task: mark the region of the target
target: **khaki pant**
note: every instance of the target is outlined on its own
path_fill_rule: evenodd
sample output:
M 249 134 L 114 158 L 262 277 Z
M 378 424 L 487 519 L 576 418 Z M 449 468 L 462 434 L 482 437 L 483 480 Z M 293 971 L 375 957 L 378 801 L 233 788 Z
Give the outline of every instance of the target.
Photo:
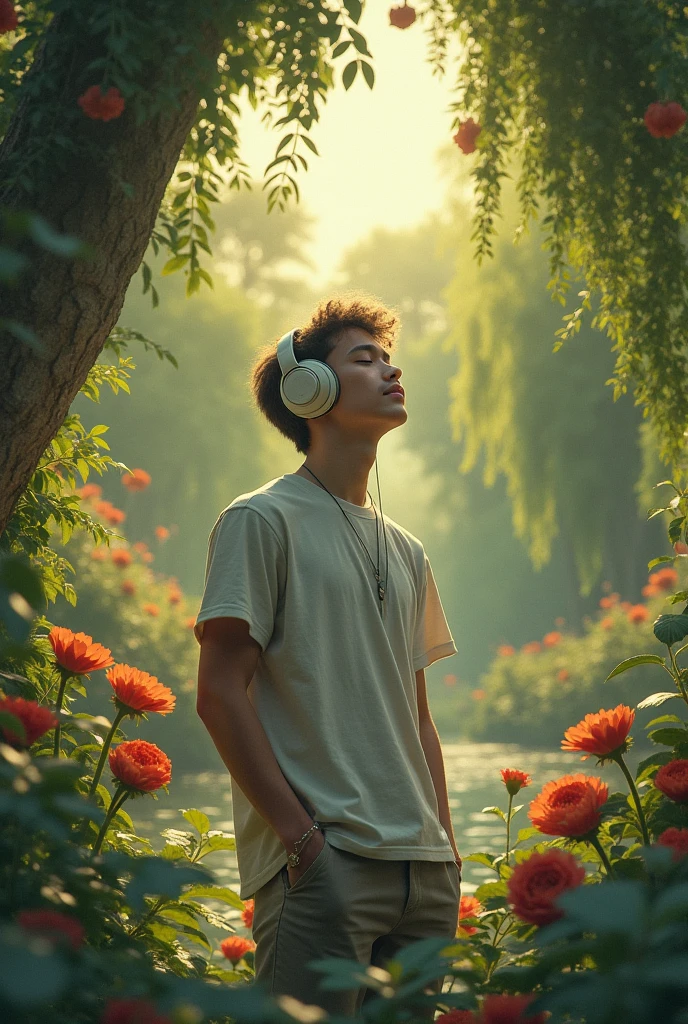
M 446 938 L 449 945 L 456 935 L 460 894 L 460 875 L 455 861 L 383 860 L 362 857 L 330 845 L 326 838 L 322 851 L 290 888 L 286 865 L 255 893 L 253 936 L 255 943 L 255 979 L 269 995 L 286 994 L 335 1014 L 354 1015 L 364 1002 L 377 996 L 374 990 L 324 991 L 318 987 L 323 974 L 307 968 L 310 961 L 333 956 L 381 967 L 403 947 L 424 937 Z M 432 992 L 441 993 L 443 977 L 429 987 Z M 424 1015 L 431 1021 L 435 1012 L 433 1007 Z

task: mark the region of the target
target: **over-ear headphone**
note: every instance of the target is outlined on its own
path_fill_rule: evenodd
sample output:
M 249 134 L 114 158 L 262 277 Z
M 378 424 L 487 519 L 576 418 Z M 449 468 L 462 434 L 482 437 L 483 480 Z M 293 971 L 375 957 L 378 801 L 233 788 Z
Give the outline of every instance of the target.
M 317 418 L 328 412 L 339 398 L 340 386 L 338 376 L 329 364 L 317 359 L 296 360 L 292 342 L 299 329 L 293 329 L 282 337 L 277 345 L 277 356 L 282 375 L 280 382 L 280 394 L 286 407 L 297 416 L 304 418 Z

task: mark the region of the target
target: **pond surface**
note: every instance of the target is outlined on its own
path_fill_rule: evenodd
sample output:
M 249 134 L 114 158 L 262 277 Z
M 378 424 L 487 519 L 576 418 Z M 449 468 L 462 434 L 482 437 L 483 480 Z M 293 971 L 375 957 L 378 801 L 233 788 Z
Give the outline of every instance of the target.
M 532 775 L 534 783 L 519 794 L 513 803 L 525 805 L 514 819 L 512 834 L 530 825 L 527 815 L 528 806 L 546 782 L 565 774 L 581 771 L 602 777 L 611 791 L 626 791 L 626 784 L 618 767 L 613 764 L 598 768 L 594 757 L 582 762 L 579 754 L 530 750 L 515 744 L 495 744 L 460 742 L 442 742 L 454 833 L 461 856 L 480 851 L 498 853 L 504 849 L 505 829 L 503 822 L 495 816 L 480 813 L 484 806 L 497 805 L 506 810 L 508 797 L 499 773 L 505 767 L 522 769 Z M 157 800 L 143 798 L 128 802 L 126 807 L 136 826 L 138 834 L 149 839 L 157 851 L 164 845 L 158 834 L 164 828 L 191 830 L 178 808 L 196 808 L 205 812 L 210 819 L 212 828 L 233 832 L 230 778 L 228 772 L 212 772 L 178 774 L 171 783 L 169 795 L 161 791 Z M 219 852 L 209 856 L 205 862 L 215 872 L 218 882 L 238 890 L 238 874 L 235 853 Z M 484 881 L 495 876 L 490 868 L 468 861 L 463 868 L 462 894 L 471 893 Z M 632 771 L 650 750 L 633 748 L 626 757 Z

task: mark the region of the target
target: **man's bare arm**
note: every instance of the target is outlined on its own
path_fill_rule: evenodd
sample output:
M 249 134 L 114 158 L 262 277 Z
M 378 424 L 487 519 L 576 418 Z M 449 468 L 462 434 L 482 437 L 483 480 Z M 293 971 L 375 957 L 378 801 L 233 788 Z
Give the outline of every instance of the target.
M 266 733 L 248 697 L 247 689 L 253 677 L 261 651 L 260 645 L 250 636 L 247 621 L 233 617 L 219 617 L 205 622 L 200 652 L 197 700 L 197 711 L 229 772 L 249 801 L 275 832 L 288 851 L 293 850 L 293 845 L 312 824 L 312 819 L 299 800 L 281 771 Z M 301 862 L 292 877 L 298 877 L 322 848 L 323 839 L 317 832 L 304 847 Z
M 416 683 L 419 720 L 419 731 L 421 742 L 433 782 L 438 804 L 438 816 L 441 824 L 446 832 L 455 855 L 456 862 L 461 870 L 461 859 L 456 845 L 450 813 L 443 757 L 440 740 L 428 706 L 426 684 L 424 670 L 416 671 Z

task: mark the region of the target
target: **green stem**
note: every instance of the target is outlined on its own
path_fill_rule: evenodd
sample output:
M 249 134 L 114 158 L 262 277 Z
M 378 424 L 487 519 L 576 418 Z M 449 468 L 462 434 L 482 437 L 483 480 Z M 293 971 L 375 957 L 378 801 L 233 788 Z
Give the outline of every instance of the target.
M 674 674 L 674 679 L 680 691 L 682 698 L 688 705 L 688 695 L 682 681 L 681 675 L 681 671 L 676 660 L 676 657 L 670 645 L 667 644 Z
M 646 846 L 650 846 L 650 840 L 643 808 L 637 788 L 630 772 L 623 758 L 622 753 L 618 753 L 614 758 L 615 762 L 619 765 L 627 781 L 636 808 L 643 837 L 643 841 Z
M 510 840 L 510 834 L 511 812 L 513 800 L 513 795 L 509 792 L 509 799 L 507 816 L 506 827 L 506 865 L 509 866 Z
M 127 711 L 121 708 L 118 711 L 110 730 L 105 739 L 88 793 L 89 797 L 93 796 L 100 780 L 109 748 L 122 718 L 126 715 Z
M 614 873 L 610 862 L 602 846 L 596 833 L 589 837 L 586 837 L 593 846 L 598 854 L 599 857 L 606 870 L 607 874 L 610 879 L 614 879 Z
M 132 930 L 129 934 L 130 938 L 135 936 L 169 900 L 166 898 L 159 898 L 153 905 L 136 926 Z
M 71 674 L 61 666 L 59 670 L 61 677 L 57 695 L 55 712 L 59 718 L 67 682 Z M 54 740 L 53 757 L 60 758 L 61 724 L 59 721 L 55 728 Z
M 129 793 L 124 787 L 120 787 L 114 795 L 107 813 L 94 844 L 92 852 L 92 856 L 98 854 L 110 825 L 113 818 L 128 797 Z

